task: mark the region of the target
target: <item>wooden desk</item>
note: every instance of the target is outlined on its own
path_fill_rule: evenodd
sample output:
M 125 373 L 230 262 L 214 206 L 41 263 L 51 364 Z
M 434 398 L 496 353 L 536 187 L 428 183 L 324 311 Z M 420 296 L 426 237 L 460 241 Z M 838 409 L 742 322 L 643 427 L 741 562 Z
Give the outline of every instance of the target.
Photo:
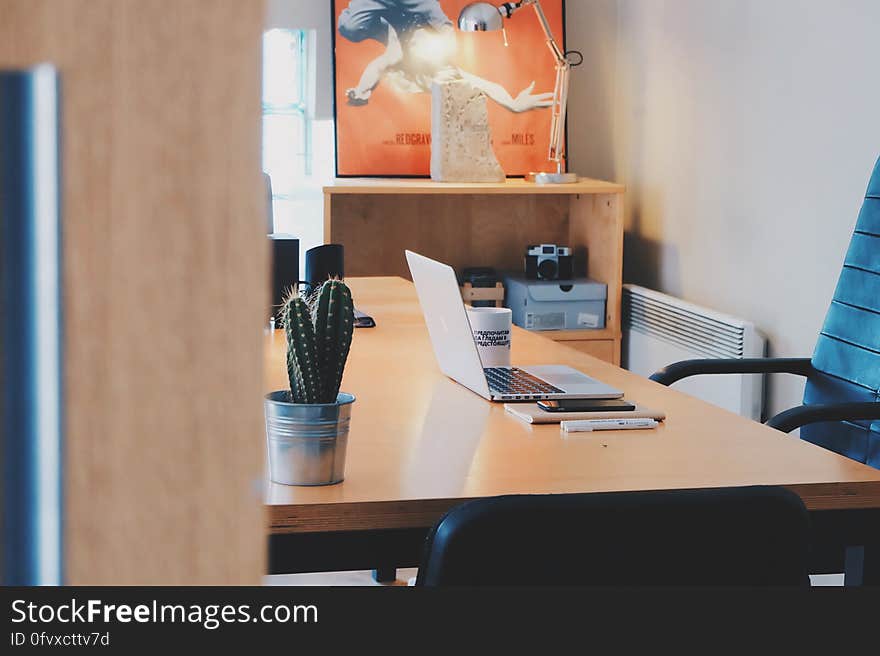
M 426 529 L 449 508 L 466 499 L 510 493 L 559 493 L 701 488 L 779 483 L 797 492 L 813 512 L 839 511 L 860 520 L 880 514 L 880 472 L 653 382 L 538 335 L 514 327 L 512 359 L 515 365 L 566 363 L 625 391 L 627 398 L 667 412 L 667 420 L 657 430 L 606 432 L 564 438 L 556 425 L 530 426 L 446 378 L 438 370 L 412 284 L 399 278 L 349 278 L 357 307 L 376 318 L 377 328 L 356 330 L 342 389 L 358 396 L 352 414 L 345 482 L 334 486 L 308 488 L 269 484 L 266 492 L 270 533 L 290 539 L 273 541 L 272 571 L 372 567 L 383 543 L 398 559 L 416 549 Z M 279 331 L 267 341 L 265 390 L 286 388 L 283 339 Z M 382 535 L 393 539 L 371 543 L 367 535 Z

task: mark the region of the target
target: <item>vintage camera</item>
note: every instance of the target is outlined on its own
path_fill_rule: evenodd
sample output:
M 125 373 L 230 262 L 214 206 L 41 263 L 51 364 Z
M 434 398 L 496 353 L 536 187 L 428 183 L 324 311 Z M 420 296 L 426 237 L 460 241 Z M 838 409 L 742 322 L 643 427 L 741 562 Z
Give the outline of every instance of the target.
M 540 280 L 567 280 L 573 277 L 573 267 L 571 251 L 568 247 L 559 246 L 552 244 L 528 245 L 525 256 L 525 275 L 527 279 Z

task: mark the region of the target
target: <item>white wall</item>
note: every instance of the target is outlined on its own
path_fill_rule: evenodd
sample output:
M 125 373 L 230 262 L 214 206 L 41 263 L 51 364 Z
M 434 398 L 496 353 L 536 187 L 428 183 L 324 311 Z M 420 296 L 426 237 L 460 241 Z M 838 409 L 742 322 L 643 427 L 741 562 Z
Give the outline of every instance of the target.
M 569 169 L 580 174 L 609 181 L 615 177 L 614 136 L 616 92 L 618 28 L 618 0 L 566 0 L 566 49 L 582 51 L 585 63 L 572 69 L 568 113 L 568 131 Z
M 625 278 L 755 321 L 768 334 L 774 356 L 809 356 L 829 302 L 872 166 L 880 153 L 880 37 L 880 2 L 869 0 L 569 0 L 569 47 L 580 47 L 578 36 L 603 42 L 593 73 L 575 77 L 572 95 L 572 123 L 570 145 L 572 166 L 583 174 L 613 178 L 628 185 L 628 205 Z M 771 386 L 771 413 L 799 403 L 803 382 L 791 377 L 777 376 Z

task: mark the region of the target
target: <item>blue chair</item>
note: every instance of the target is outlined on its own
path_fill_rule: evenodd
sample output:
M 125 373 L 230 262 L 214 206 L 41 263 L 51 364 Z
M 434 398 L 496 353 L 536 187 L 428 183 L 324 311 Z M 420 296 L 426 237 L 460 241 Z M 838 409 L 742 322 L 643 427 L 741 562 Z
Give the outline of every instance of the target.
M 875 166 L 835 292 L 812 358 L 687 360 L 670 365 L 651 376 L 652 380 L 667 385 L 686 377 L 703 374 L 788 373 L 807 377 L 804 404 L 776 415 L 766 423 L 786 433 L 801 427 L 801 438 L 863 463 L 880 469 L 880 159 Z

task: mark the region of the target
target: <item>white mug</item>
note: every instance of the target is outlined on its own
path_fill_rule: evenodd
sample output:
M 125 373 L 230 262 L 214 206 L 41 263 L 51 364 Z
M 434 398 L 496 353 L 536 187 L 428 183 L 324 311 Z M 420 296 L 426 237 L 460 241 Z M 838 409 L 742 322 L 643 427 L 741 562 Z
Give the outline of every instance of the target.
M 467 313 L 474 339 L 483 367 L 510 367 L 512 312 L 509 308 L 479 307 L 467 307 Z

